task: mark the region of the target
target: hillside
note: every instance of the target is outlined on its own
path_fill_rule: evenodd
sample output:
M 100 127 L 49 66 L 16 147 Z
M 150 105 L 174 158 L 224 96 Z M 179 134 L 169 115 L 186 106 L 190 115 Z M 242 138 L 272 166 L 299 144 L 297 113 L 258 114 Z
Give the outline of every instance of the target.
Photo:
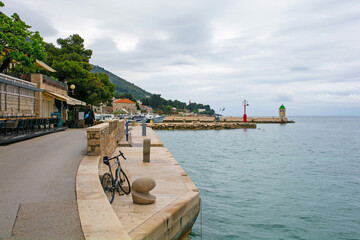
M 92 65 L 93 69 L 90 71 L 93 73 L 104 73 L 108 75 L 109 75 L 109 79 L 112 83 L 116 85 L 116 88 L 115 92 L 120 94 L 121 93 L 130 93 L 134 97 L 137 99 L 142 99 L 146 97 L 147 96 L 151 96 L 152 94 L 129 82 L 122 78 L 117 76 L 101 67 L 96 65 Z

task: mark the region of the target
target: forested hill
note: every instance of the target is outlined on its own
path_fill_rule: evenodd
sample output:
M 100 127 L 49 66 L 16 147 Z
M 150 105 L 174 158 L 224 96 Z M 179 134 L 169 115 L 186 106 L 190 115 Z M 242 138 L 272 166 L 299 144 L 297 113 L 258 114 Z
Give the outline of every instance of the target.
M 116 85 L 116 88 L 115 93 L 120 93 L 118 94 L 125 93 L 130 93 L 134 97 L 137 99 L 142 99 L 146 97 L 147 96 L 151 96 L 152 94 L 129 82 L 122 78 L 117 76 L 101 67 L 96 65 L 92 65 L 93 69 L 90 71 L 93 73 L 104 73 L 108 75 L 111 82 Z

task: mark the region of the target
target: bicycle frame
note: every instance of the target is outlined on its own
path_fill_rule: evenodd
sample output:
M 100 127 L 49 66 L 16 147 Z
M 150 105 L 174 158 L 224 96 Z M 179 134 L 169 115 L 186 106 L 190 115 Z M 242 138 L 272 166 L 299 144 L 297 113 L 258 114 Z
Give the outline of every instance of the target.
M 127 160 L 126 159 L 121 151 L 119 151 L 120 154 L 111 158 L 105 157 L 104 156 L 103 162 L 108 166 L 111 178 L 115 182 L 112 182 L 112 188 L 115 188 L 117 192 L 121 195 L 120 192 L 120 188 L 125 194 L 129 194 L 131 190 L 130 184 L 128 179 L 126 175 L 122 170 L 119 158 L 120 156 L 123 157 L 124 160 Z M 122 185 L 125 181 L 126 182 L 128 183 L 129 191 L 124 190 L 122 187 Z M 113 175 L 112 168 L 116 163 L 118 166 L 114 174 Z M 115 159 L 117 160 L 112 164 L 111 165 L 110 160 L 112 160 Z M 121 177 L 121 176 L 121 171 L 123 175 L 123 177 Z M 114 176 L 115 173 L 115 178 Z
M 109 170 L 110 173 L 112 178 L 113 178 L 115 182 L 115 186 L 117 186 L 119 184 L 120 174 L 121 167 L 120 162 L 118 157 L 112 157 L 114 158 L 110 158 L 109 161 L 116 158 L 116 160 L 113 164 L 109 164 L 108 166 Z M 117 164 L 118 166 L 117 170 L 116 168 L 115 174 L 116 176 L 114 177 L 111 167 Z M 117 188 L 116 188 L 117 190 L 119 189 Z

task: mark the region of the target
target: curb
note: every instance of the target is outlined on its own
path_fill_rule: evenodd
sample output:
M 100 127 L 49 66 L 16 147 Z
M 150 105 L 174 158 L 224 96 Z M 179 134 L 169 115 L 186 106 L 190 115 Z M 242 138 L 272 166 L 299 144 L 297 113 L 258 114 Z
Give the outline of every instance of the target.
M 76 178 L 76 192 L 79 215 L 82 229 L 85 239 L 131 239 L 129 235 L 125 231 L 121 223 L 110 204 L 104 193 L 99 180 L 99 174 L 98 167 L 101 157 L 99 156 L 85 156 L 82 160 L 79 167 Z

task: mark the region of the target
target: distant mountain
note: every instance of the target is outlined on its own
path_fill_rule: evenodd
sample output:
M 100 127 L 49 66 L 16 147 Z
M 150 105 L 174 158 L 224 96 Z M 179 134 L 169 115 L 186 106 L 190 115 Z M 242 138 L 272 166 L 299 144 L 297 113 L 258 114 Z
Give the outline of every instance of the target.
M 152 94 L 131 83 L 120 77 L 108 71 L 101 67 L 96 65 L 92 65 L 93 69 L 90 71 L 93 73 L 104 73 L 108 75 L 109 75 L 109 79 L 112 83 L 116 85 L 116 89 L 115 92 L 120 94 L 123 93 L 128 93 L 132 94 L 133 97 L 140 100 L 146 97 L 147 96 L 151 96 Z

